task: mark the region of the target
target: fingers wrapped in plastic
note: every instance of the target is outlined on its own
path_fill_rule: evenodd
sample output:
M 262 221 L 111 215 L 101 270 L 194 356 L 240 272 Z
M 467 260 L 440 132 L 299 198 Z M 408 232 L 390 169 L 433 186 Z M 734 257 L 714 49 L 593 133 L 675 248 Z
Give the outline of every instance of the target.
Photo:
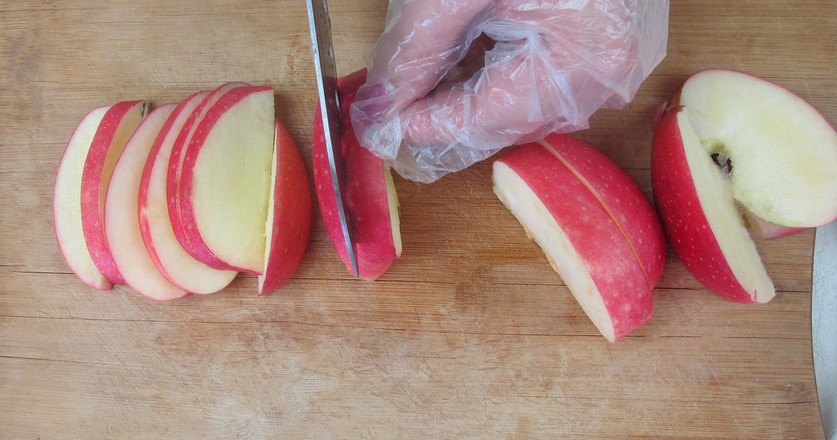
M 351 109 L 352 123 L 363 145 L 388 162 L 405 178 L 428 183 L 487 158 L 507 146 L 541 139 L 551 132 L 570 132 L 586 128 L 590 117 L 601 107 L 622 108 L 632 100 L 642 82 L 665 56 L 669 10 L 667 0 L 557 1 L 513 0 L 390 0 L 386 28 L 373 51 L 366 85 L 361 88 Z

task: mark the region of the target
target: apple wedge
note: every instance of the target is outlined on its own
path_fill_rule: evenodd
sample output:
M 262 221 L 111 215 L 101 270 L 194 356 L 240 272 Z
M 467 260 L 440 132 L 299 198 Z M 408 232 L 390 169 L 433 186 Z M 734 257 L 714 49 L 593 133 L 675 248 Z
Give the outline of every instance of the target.
M 225 264 L 203 248 L 192 244 L 188 239 L 181 216 L 180 195 L 180 182 L 183 165 L 190 142 L 198 126 L 209 110 L 224 94 L 236 88 L 247 86 L 249 84 L 238 82 L 230 82 L 221 85 L 206 95 L 188 115 L 174 141 L 168 162 L 167 179 L 166 187 L 168 200 L 168 208 L 174 233 L 183 248 L 195 258 L 218 269 L 234 269 Z
M 116 104 L 109 108 L 99 124 L 93 139 L 85 161 L 81 183 L 81 205 L 82 225 L 88 249 L 97 268 L 114 284 L 125 283 L 112 257 L 105 234 L 104 213 L 105 197 L 113 170 L 129 139 L 145 116 L 146 106 L 145 101 L 124 101 Z
M 265 234 L 267 208 L 271 185 L 271 166 L 274 147 L 275 118 L 273 88 L 250 86 L 235 88 L 222 95 L 198 124 L 186 150 L 179 181 L 178 202 L 184 232 L 192 250 L 198 250 L 198 259 L 214 267 L 216 260 L 228 268 L 259 274 L 264 268 L 266 239 Z M 205 255 L 212 255 L 212 261 L 201 259 Z
M 97 289 L 104 290 L 112 289 L 113 285 L 96 266 L 86 244 L 82 223 L 81 202 L 82 175 L 87 156 L 98 127 L 110 107 L 100 107 L 89 112 L 79 123 L 69 141 L 59 165 L 54 186 L 53 207 L 54 225 L 58 244 L 67 265 L 83 282 Z
M 670 244 L 686 268 L 707 288 L 720 296 L 742 303 L 766 303 L 775 296 L 775 290 L 747 228 L 765 238 L 775 238 L 831 222 L 837 215 L 837 132 L 808 102 L 778 85 L 745 73 L 725 70 L 707 70 L 694 74 L 679 88 L 655 129 L 652 152 L 652 182 L 654 195 Z
M 309 238 L 311 218 L 311 199 L 308 176 L 296 145 L 285 127 L 277 120 L 275 124 L 275 144 L 272 168 L 272 183 L 268 206 L 266 223 L 267 239 L 265 250 L 265 264 L 262 274 L 258 276 L 258 295 L 265 295 L 281 287 L 293 274 L 301 262 Z
M 400 256 L 402 249 L 397 196 L 390 169 L 382 160 L 360 145 L 351 125 L 349 109 L 359 87 L 365 82 L 367 70 L 363 69 L 337 80 L 343 114 L 342 150 L 344 158 L 347 187 L 348 209 L 347 217 L 354 227 L 359 278 L 371 281 L 377 279 L 390 268 L 394 260 Z M 319 204 L 328 234 L 339 257 L 345 263 L 348 273 L 354 273 L 348 254 L 339 219 L 337 201 L 332 186 L 332 176 L 326 151 L 322 121 L 318 107 L 315 119 L 313 133 L 313 161 L 314 177 Z
M 517 146 L 493 163 L 494 192 L 544 251 L 552 266 L 559 274 L 582 308 L 602 335 L 610 342 L 617 341 L 649 320 L 652 314 L 652 291 L 661 276 L 665 260 L 665 243 L 662 227 L 651 203 L 632 179 L 616 164 L 589 145 L 570 136 L 553 134 L 538 142 Z
M 197 294 L 209 294 L 221 290 L 233 280 L 238 272 L 229 270 L 216 270 L 195 259 L 183 248 L 175 235 L 169 211 L 167 192 L 167 180 L 170 158 L 174 144 L 191 114 L 211 92 L 203 91 L 192 95 L 179 104 L 167 119 L 150 150 L 147 160 L 143 166 L 138 198 L 138 221 L 143 242 L 150 258 L 161 273 L 168 281 L 184 291 Z
M 112 173 L 105 200 L 104 221 L 107 242 L 115 263 L 126 284 L 144 296 L 159 300 L 169 300 L 183 297 L 187 292 L 171 284 L 158 270 L 145 248 L 139 225 L 138 204 L 139 190 L 142 172 L 152 146 L 167 119 L 178 104 L 173 103 L 158 107 L 147 116 L 137 128 L 125 147 Z

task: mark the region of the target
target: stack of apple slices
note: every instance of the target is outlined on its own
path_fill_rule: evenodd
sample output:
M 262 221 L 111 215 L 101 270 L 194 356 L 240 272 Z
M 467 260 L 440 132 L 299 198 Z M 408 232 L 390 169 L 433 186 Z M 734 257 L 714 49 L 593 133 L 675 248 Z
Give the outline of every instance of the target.
M 67 146 L 56 176 L 53 210 L 58 244 L 70 269 L 87 284 L 103 290 L 124 283 L 145 296 L 160 300 L 173 300 L 189 293 L 204 294 L 216 292 L 228 285 L 240 271 L 258 274 L 258 294 L 266 294 L 278 288 L 296 271 L 305 249 L 310 229 L 311 203 L 307 172 L 292 138 L 274 116 L 273 89 L 229 82 L 212 91 L 199 92 L 178 103 L 164 104 L 145 116 L 146 103 L 138 100 L 92 110 L 79 124 Z

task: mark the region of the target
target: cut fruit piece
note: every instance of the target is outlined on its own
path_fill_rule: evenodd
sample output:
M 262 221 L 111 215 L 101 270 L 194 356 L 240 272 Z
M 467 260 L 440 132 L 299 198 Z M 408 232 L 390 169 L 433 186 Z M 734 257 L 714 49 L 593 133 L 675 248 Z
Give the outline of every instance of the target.
M 197 127 L 189 143 L 180 175 L 179 196 L 180 215 L 186 237 L 193 251 L 197 251 L 198 259 L 214 267 L 217 261 L 225 267 L 260 274 L 264 268 L 267 208 L 271 185 L 271 166 L 274 147 L 274 130 L 275 126 L 273 89 L 269 87 L 239 87 L 225 93 L 208 111 Z M 201 257 L 211 255 L 212 259 L 208 261 Z
M 269 232 L 265 250 L 265 266 L 258 278 L 258 295 L 265 295 L 277 289 L 291 277 L 301 262 L 309 238 L 311 218 L 311 199 L 308 176 L 296 145 L 285 127 L 277 120 L 275 124 L 275 147 L 273 155 L 273 170 L 271 191 L 269 200 L 265 230 Z
M 175 235 L 183 248 L 193 257 L 217 269 L 226 270 L 234 270 L 201 247 L 192 245 L 187 236 L 182 219 L 180 201 L 180 183 L 183 166 L 191 140 L 200 123 L 207 113 L 222 96 L 235 88 L 249 86 L 248 84 L 239 82 L 232 82 L 223 84 L 205 96 L 191 112 L 183 124 L 174 141 L 168 163 L 166 188 L 168 200 L 168 210 L 170 214 L 172 227 Z
M 82 225 L 88 249 L 97 268 L 114 284 L 125 283 L 112 257 L 105 235 L 104 212 L 105 197 L 113 170 L 125 146 L 145 115 L 146 106 L 144 101 L 119 102 L 108 109 L 97 129 L 86 158 L 81 181 L 81 207 Z
M 775 290 L 754 243 L 749 235 L 733 198 L 733 190 L 728 178 L 707 153 L 689 120 L 687 107 L 677 107 L 664 114 L 655 131 L 652 152 L 651 172 L 654 197 L 669 243 L 684 265 L 695 278 L 714 293 L 737 302 L 748 303 L 766 303 L 774 297 Z
M 589 145 L 570 136 L 552 134 L 540 142 L 517 146 L 493 163 L 494 192 L 541 247 L 582 308 L 602 335 L 610 342 L 617 341 L 649 320 L 652 313 L 652 291 L 661 276 L 665 260 L 665 243 L 661 225 L 652 205 L 633 180 L 617 165 Z
M 745 73 L 726 70 L 707 70 L 696 73 L 684 82 L 672 99 L 671 108 L 686 106 L 688 119 L 705 156 L 714 155 L 727 169 L 733 198 L 745 207 L 749 214 L 778 227 L 765 229 L 765 237 L 778 237 L 809 228 L 826 224 L 837 218 L 837 132 L 817 110 L 803 99 L 781 86 Z
M 58 245 L 69 268 L 85 283 L 100 290 L 112 289 L 113 285 L 96 266 L 87 247 L 82 224 L 81 201 L 82 176 L 85 162 L 97 128 L 110 107 L 100 107 L 89 112 L 80 122 L 69 141 L 59 165 L 54 186 L 53 207 L 54 224 Z
M 172 103 L 157 108 L 146 117 L 133 134 L 124 149 L 113 171 L 106 195 L 104 215 L 105 232 L 110 251 L 119 272 L 129 286 L 141 294 L 156 300 L 169 300 L 183 297 L 187 292 L 171 284 L 158 270 L 146 251 L 139 225 L 138 204 L 139 190 L 143 167 L 156 138 L 167 119 L 178 104 Z
M 195 259 L 183 248 L 175 235 L 169 213 L 169 207 L 166 188 L 170 156 L 175 142 L 188 118 L 210 92 L 205 91 L 196 93 L 180 103 L 168 118 L 154 142 L 143 169 L 139 191 L 139 223 L 144 245 L 150 257 L 158 269 L 168 281 L 185 291 L 197 294 L 209 294 L 221 290 L 233 280 L 238 272 L 229 270 L 216 270 Z
M 347 215 L 349 222 L 353 224 L 356 243 L 356 254 L 360 279 L 375 280 L 388 271 L 394 260 L 400 256 L 402 248 L 397 196 L 389 166 L 372 153 L 360 145 L 351 124 L 349 110 L 358 89 L 365 81 L 367 71 L 363 69 L 338 80 L 339 96 L 341 104 L 343 129 L 341 138 L 347 184 L 346 189 L 349 207 Z M 332 186 L 332 176 L 327 155 L 321 116 L 318 107 L 314 124 L 313 155 L 314 176 L 320 209 L 331 241 L 340 259 L 344 262 L 349 273 L 354 273 L 348 254 L 339 218 L 337 202 Z

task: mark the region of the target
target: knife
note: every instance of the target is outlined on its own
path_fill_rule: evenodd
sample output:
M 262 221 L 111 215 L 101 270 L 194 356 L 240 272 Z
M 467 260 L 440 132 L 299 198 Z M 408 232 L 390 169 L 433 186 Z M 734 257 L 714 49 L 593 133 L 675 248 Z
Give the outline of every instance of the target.
M 827 439 L 833 440 L 837 439 L 837 321 L 835 317 L 837 313 L 837 222 L 816 228 L 813 268 L 812 315 L 812 336 L 815 377 L 822 421 Z
M 341 114 L 339 97 L 337 85 L 337 75 L 331 35 L 331 25 L 327 9 L 326 0 L 307 0 L 307 4 L 315 67 L 319 101 L 325 141 L 332 179 L 332 184 L 337 203 L 340 222 L 349 258 L 355 277 L 359 276 L 354 234 L 353 228 L 348 219 L 348 203 L 346 191 L 346 180 L 344 160 L 341 145 Z

